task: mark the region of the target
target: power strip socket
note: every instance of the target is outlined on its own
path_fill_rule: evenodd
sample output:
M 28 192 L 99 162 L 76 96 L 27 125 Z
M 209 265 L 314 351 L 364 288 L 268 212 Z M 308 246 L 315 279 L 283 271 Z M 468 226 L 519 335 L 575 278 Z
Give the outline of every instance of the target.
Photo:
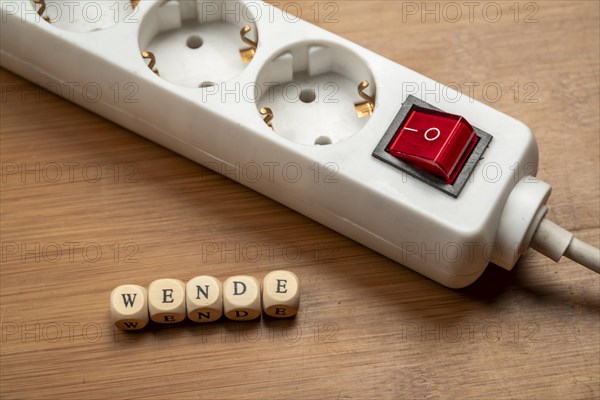
M 551 186 L 534 178 L 538 162 L 537 144 L 530 130 L 521 122 L 338 36 L 295 18 L 262 1 L 139 1 L 114 0 L 117 7 L 95 10 L 102 18 L 80 18 L 71 16 L 103 2 L 80 0 L 74 10 L 61 0 L 1 1 L 1 65 L 45 87 L 75 82 L 70 100 L 172 150 L 214 170 L 233 176 L 241 183 L 450 288 L 467 287 L 480 276 L 490 261 L 510 270 L 527 247 L 544 213 Z M 140 102 L 115 101 L 110 88 L 115 83 L 135 82 Z M 436 85 L 450 95 L 431 100 L 422 93 L 406 93 L 406 87 L 425 88 Z M 103 18 L 102 11 L 119 18 Z

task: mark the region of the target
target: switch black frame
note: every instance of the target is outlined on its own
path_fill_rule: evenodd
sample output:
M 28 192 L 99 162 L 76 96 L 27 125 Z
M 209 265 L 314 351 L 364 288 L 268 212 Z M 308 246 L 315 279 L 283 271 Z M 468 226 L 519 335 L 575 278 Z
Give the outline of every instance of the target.
M 475 133 L 479 138 L 478 142 L 468 158 L 453 184 L 450 184 L 441 178 L 421 170 L 405 161 L 399 159 L 386 151 L 386 149 L 395 136 L 398 130 L 403 123 L 413 106 L 417 106 L 437 111 L 445 112 L 411 95 L 409 95 L 384 135 L 373 152 L 372 156 L 390 165 L 451 196 L 457 198 L 467 182 L 469 177 L 493 138 L 490 134 L 474 126 L 473 127 Z

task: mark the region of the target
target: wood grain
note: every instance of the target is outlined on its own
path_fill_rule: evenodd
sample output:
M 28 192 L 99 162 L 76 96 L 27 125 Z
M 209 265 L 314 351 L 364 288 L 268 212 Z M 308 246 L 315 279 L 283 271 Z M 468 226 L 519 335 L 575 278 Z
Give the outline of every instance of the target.
M 530 251 L 511 273 L 491 265 L 479 281 L 465 290 L 449 290 L 274 202 L 72 104 L 47 93 L 7 71 L 2 71 L 1 134 L 2 181 L 0 234 L 2 242 L 0 388 L 1 398 L 174 398 L 239 399 L 244 398 L 335 399 L 362 398 L 600 398 L 600 278 L 566 259 L 556 264 Z M 494 23 L 492 8 L 482 15 L 483 3 L 478 3 L 471 22 L 466 5 L 457 2 L 464 16 L 457 23 L 447 7 L 439 16 L 408 12 L 407 6 L 423 7 L 422 2 L 378 1 L 311 2 L 279 2 L 302 17 L 441 82 L 457 84 L 468 94 L 528 124 L 536 134 L 540 151 L 540 177 L 553 185 L 549 217 L 598 247 L 600 243 L 599 3 L 595 1 L 541 1 L 517 3 L 518 17 L 513 2 L 491 2 L 502 7 L 502 18 Z M 127 283 L 145 285 L 158 278 L 189 279 L 202 273 L 222 279 L 242 273 L 260 278 L 276 268 L 294 271 L 302 281 L 301 307 L 295 320 L 223 321 L 203 325 L 187 322 L 167 327 L 154 324 L 140 333 L 123 333 L 110 327 L 108 295 L 115 286 Z M 443 9 L 445 3 L 429 2 L 427 7 Z

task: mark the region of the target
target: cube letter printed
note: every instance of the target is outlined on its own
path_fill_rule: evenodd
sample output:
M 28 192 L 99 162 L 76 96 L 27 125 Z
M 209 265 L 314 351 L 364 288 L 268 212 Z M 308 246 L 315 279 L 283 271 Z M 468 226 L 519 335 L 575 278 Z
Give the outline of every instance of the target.
M 142 286 L 126 284 L 117 287 L 111 292 L 110 299 L 110 306 L 111 322 L 120 329 L 125 330 L 138 330 L 144 328 L 149 321 L 148 300 L 147 290 Z
M 263 311 L 269 316 L 277 318 L 284 318 L 293 317 L 298 312 L 300 293 L 300 283 L 297 275 L 290 271 L 274 271 L 266 275 L 263 281 L 262 295 Z

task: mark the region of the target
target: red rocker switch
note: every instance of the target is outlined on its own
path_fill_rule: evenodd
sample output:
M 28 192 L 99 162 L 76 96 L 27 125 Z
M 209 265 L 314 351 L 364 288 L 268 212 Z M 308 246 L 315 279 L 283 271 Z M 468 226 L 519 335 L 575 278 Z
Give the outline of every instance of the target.
M 469 156 L 475 147 L 479 139 L 473 128 L 463 117 L 434 110 L 414 105 L 411 109 L 386 149 L 388 153 L 415 166 L 420 169 L 443 178 L 448 184 L 453 184 Z

